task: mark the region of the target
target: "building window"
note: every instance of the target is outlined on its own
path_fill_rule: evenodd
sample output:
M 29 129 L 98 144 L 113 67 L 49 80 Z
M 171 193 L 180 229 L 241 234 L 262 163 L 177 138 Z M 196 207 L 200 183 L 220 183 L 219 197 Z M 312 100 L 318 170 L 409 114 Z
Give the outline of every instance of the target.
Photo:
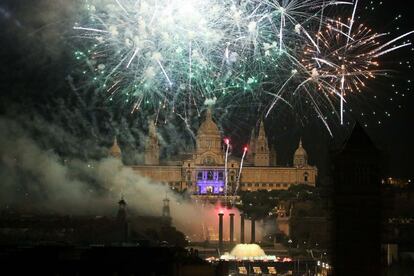
M 223 172 L 219 172 L 218 174 L 218 178 L 219 180 L 223 180 L 224 176 L 223 178 Z
M 304 174 L 304 182 L 308 182 L 308 174 L 306 171 Z
M 285 187 L 288 187 L 288 185 L 289 184 L 285 183 L 284 182 L 283 187 L 287 188 Z
M 271 183 L 270 182 L 269 187 L 273 187 L 273 183 Z
M 208 171 L 207 174 L 207 180 L 213 180 L 214 175 L 213 172 L 214 171 Z
M 234 177 L 233 173 L 230 177 L 230 181 L 232 181 L 233 182 L 235 177 Z
M 266 183 L 262 183 L 262 187 L 266 187 Z
M 197 180 L 202 180 L 203 177 L 202 172 L 198 172 L 197 176 Z
M 252 183 L 248 183 L 247 185 L 248 187 L 252 187 Z
M 210 194 L 214 192 L 214 190 L 213 186 L 207 186 L 206 189 L 207 194 Z
M 280 183 L 278 183 L 277 182 L 276 187 L 280 188 Z
M 255 187 L 259 187 L 259 183 L 255 183 Z
M 213 165 L 215 162 L 213 158 L 214 157 L 208 156 L 203 160 L 204 165 Z

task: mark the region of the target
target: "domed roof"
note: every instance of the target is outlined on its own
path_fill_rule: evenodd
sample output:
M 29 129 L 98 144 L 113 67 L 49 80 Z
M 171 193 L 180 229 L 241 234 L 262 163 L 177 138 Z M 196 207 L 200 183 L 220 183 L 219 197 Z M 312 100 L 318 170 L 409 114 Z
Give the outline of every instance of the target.
M 202 134 L 205 135 L 209 135 L 220 136 L 220 134 L 219 130 L 217 126 L 212 119 L 211 110 L 209 107 L 206 112 L 206 117 L 204 121 L 201 125 L 198 131 L 198 135 Z
M 121 150 L 117 142 L 117 138 L 115 136 L 113 144 L 109 150 L 109 154 L 113 157 L 120 157 L 121 155 Z
M 300 138 L 299 146 L 295 152 L 295 154 L 293 155 L 298 156 L 307 156 L 307 153 L 305 149 L 303 148 L 301 139 Z

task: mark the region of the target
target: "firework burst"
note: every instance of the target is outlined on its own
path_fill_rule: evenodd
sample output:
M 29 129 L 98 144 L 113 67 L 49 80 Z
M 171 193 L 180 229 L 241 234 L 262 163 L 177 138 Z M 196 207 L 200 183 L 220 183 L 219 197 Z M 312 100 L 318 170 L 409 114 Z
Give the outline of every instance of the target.
M 74 54 L 83 65 L 83 73 L 89 83 L 107 96 L 108 100 L 126 107 L 133 112 L 140 111 L 153 115 L 176 113 L 182 120 L 188 120 L 192 110 L 198 110 L 213 98 L 216 105 L 227 107 L 246 95 L 250 95 L 250 103 L 265 102 L 268 114 L 280 100 L 294 109 L 294 97 L 305 97 L 297 91 L 304 90 L 308 101 L 319 116 L 323 118 L 324 109 L 335 109 L 335 99 L 341 99 L 341 122 L 344 99 L 352 91 L 359 91 L 364 87 L 366 80 L 384 72 L 378 66 L 377 57 L 396 49 L 410 44 L 389 47 L 396 39 L 381 45 L 378 41 L 383 34 L 378 34 L 361 25 L 355 28 L 354 19 L 358 2 L 339 1 L 291 0 L 272 1 L 268 0 L 251 0 L 245 1 L 223 0 L 85 0 L 86 11 L 75 25 L 74 30 L 81 46 Z M 324 10 L 329 6 L 334 8 L 338 5 L 353 6 L 351 19 L 346 23 L 326 17 Z
M 117 98 L 133 106 L 132 111 L 136 110 L 146 103 L 157 109 L 161 107 L 176 110 L 184 104 L 196 106 L 208 99 L 236 92 L 254 91 L 262 82 L 274 82 L 270 75 L 281 76 L 292 69 L 287 66 L 281 68 L 280 64 L 294 56 L 294 41 L 301 39 L 299 34 L 303 33 L 310 38 L 309 33 L 302 26 L 317 16 L 322 6 L 323 1 L 250 1 L 164 0 L 85 0 L 87 14 L 73 27 L 87 50 L 75 52 L 76 57 L 87 64 L 87 74 L 91 74 L 94 83 L 107 94 L 110 100 Z
M 302 68 L 307 76 L 306 80 L 297 87 L 297 89 L 304 87 L 309 91 L 316 91 L 323 94 L 326 101 L 328 101 L 330 106 L 334 105 L 333 100 L 339 99 L 341 123 L 343 123 L 343 105 L 348 94 L 362 92 L 368 80 L 380 75 L 387 75 L 386 70 L 380 69 L 378 60 L 380 56 L 400 48 L 410 45 L 410 43 L 404 43 L 399 46 L 386 47 L 411 33 L 407 33 L 384 44 L 379 41 L 387 34 L 374 32 L 369 28 L 361 24 L 356 27 L 352 25 L 352 18 L 346 24 L 339 20 L 328 20 L 326 28 L 316 34 L 317 48 L 310 42 L 305 47 L 303 57 L 301 60 Z M 305 85 L 313 86 L 312 89 Z

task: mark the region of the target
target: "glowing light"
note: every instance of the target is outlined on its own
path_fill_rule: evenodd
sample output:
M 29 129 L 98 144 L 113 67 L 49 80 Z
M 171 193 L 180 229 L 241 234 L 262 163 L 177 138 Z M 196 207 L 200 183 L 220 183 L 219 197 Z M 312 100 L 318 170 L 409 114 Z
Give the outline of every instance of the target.
M 243 150 L 243 154 L 241 159 L 239 171 L 238 173 L 236 187 L 234 193 L 236 195 L 238 191 L 240 183 L 240 181 L 243 165 L 244 159 L 246 155 L 248 148 L 247 146 L 244 146 Z
M 224 143 L 227 145 L 229 145 L 230 141 L 229 138 L 224 138 Z
M 230 145 L 230 141 L 229 138 L 225 138 L 224 141 L 226 145 L 225 160 L 225 197 L 227 197 L 228 191 L 228 157 Z

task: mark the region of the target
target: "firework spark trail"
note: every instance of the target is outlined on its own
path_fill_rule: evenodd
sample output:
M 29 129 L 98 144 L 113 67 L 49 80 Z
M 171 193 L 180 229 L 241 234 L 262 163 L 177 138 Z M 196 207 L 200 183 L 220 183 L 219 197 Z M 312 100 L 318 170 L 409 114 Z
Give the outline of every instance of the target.
M 384 52 L 376 53 L 379 51 L 393 43 L 401 39 L 414 33 L 414 31 L 410 31 L 393 39 L 388 42 L 377 48 L 373 51 L 374 55 L 374 57 L 378 57 L 384 54 L 405 46 L 411 45 L 411 43 L 406 43 L 402 45 L 393 47 L 388 50 L 382 51 Z
M 347 56 L 346 50 L 349 49 L 349 43 L 350 39 L 353 40 L 351 37 L 352 30 L 354 22 L 355 15 L 358 4 L 358 0 L 355 0 L 354 6 L 352 14 L 348 28 L 348 32 L 346 38 L 347 38 L 346 47 L 344 47 L 344 51 L 343 56 Z M 342 67 L 342 74 L 340 82 L 340 88 L 341 93 L 340 100 L 340 122 L 342 126 L 343 124 L 343 117 L 344 109 L 343 111 L 344 96 L 345 92 L 344 90 L 345 74 L 345 69 L 343 65 Z
M 72 28 L 76 30 L 81 30 L 94 32 L 103 33 L 109 33 L 108 31 L 92 28 L 82 27 L 76 26 Z
M 159 60 L 157 60 L 157 62 L 159 65 L 163 73 L 169 84 L 169 86 L 172 86 L 172 83 L 166 72 L 164 68 Z
M 270 112 L 273 108 L 279 99 L 280 99 L 287 103 L 281 96 L 281 94 L 285 87 L 294 76 L 296 73 L 295 71 L 293 74 L 292 72 L 291 78 L 290 76 L 275 95 L 274 93 L 274 99 L 265 115 L 265 117 L 269 117 L 268 116 Z
M 354 6 L 351 18 L 350 23 L 348 27 L 347 42 L 348 43 L 349 43 L 350 35 L 351 35 L 354 22 L 356 12 L 358 4 L 358 0 L 355 0 Z
M 227 197 L 228 189 L 228 157 L 230 142 L 228 138 L 225 138 L 224 141 L 226 146 L 225 161 L 225 187 L 224 189 L 225 197 Z
M 401 48 L 406 47 L 412 45 L 412 43 L 410 42 L 408 43 L 404 43 L 402 44 L 391 48 L 383 51 L 379 53 L 374 55 L 374 57 L 378 57 L 391 52 Z
M 239 188 L 241 174 L 242 172 L 244 159 L 246 155 L 248 149 L 246 145 L 243 150 L 243 154 L 241 159 L 239 171 L 237 178 L 237 182 L 236 187 L 234 193 L 236 196 Z
M 344 72 L 341 77 L 340 83 L 341 83 L 340 89 L 341 93 L 340 98 L 340 118 L 341 126 L 343 123 L 343 105 L 344 93 L 344 89 L 345 77 Z
M 136 49 L 133 54 L 126 67 L 128 69 L 131 63 L 137 54 L 139 50 L 139 48 L 136 48 Z

